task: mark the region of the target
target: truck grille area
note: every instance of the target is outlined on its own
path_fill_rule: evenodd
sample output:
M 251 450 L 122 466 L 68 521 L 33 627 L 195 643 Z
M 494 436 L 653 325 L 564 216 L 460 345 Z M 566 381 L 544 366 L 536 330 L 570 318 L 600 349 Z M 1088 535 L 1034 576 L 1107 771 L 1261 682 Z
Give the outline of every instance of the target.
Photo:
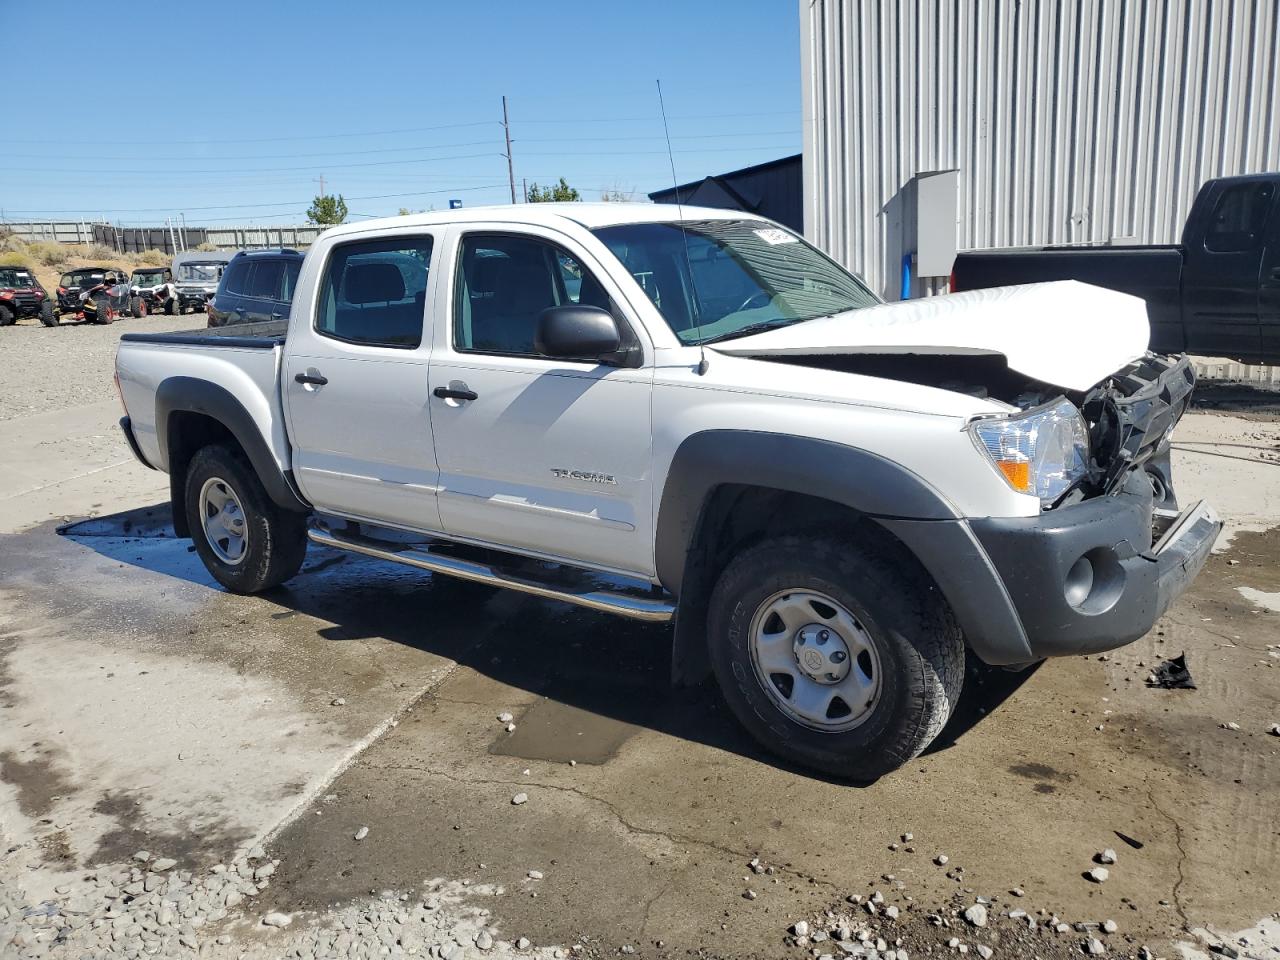
M 1170 434 L 1188 407 L 1195 384 L 1195 371 L 1188 357 L 1173 358 L 1150 354 L 1130 364 L 1085 394 L 1080 410 L 1089 424 L 1094 469 L 1093 486 L 1105 495 L 1115 491 L 1130 471 L 1165 457 Z

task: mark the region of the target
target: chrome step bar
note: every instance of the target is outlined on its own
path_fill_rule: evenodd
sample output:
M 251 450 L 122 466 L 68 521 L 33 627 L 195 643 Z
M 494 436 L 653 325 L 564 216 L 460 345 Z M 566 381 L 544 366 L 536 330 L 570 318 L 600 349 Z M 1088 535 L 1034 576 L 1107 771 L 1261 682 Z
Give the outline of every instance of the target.
M 483 563 L 456 557 L 433 545 L 422 543 L 399 543 L 375 539 L 356 532 L 313 526 L 308 529 L 308 537 L 314 543 L 340 550 L 394 562 L 441 574 L 552 599 L 637 620 L 657 623 L 671 621 L 676 606 L 669 598 L 649 597 L 596 589 L 577 590 L 526 579 Z

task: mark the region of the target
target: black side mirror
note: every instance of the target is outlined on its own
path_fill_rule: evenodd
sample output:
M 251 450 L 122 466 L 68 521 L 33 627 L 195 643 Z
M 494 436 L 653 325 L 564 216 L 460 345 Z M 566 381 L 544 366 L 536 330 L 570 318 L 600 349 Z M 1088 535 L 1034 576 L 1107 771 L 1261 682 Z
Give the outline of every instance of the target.
M 539 316 L 535 339 L 535 349 L 543 356 L 570 359 L 602 359 L 619 351 L 621 344 L 620 332 L 615 318 L 607 311 L 598 307 L 571 304 L 544 309 Z

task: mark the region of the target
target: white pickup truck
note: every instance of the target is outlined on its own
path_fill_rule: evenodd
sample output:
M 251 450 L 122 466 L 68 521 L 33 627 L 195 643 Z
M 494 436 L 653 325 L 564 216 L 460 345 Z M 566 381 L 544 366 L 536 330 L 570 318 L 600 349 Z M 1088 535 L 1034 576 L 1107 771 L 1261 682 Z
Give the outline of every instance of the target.
M 1199 571 L 1222 525 L 1203 503 L 1179 511 L 1170 481 L 1169 437 L 1195 386 L 1189 362 L 1147 353 L 1148 325 L 1141 300 L 1069 281 L 883 305 L 856 277 L 777 223 L 734 212 L 655 205 L 571 203 L 469 209 L 364 222 L 328 230 L 305 256 L 288 324 L 195 334 L 126 334 L 116 357 L 125 436 L 142 463 L 169 473 L 174 522 L 218 581 L 234 592 L 268 591 L 299 572 L 307 541 L 653 622 L 673 621 L 673 677 L 687 683 L 713 672 L 733 713 L 766 747 L 795 762 L 855 780 L 877 777 L 916 756 L 945 725 L 961 689 L 966 654 L 1007 666 L 1113 648 L 1142 636 Z

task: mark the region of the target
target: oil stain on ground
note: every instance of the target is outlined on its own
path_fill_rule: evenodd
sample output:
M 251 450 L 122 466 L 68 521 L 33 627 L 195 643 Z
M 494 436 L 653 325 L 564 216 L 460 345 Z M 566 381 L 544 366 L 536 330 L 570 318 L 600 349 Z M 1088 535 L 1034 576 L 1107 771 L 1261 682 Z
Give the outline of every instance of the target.
M 566 763 L 571 762 L 600 765 L 613 758 L 624 743 L 641 729 L 632 724 L 554 700 L 542 699 L 519 716 L 515 731 L 509 734 L 504 732 L 489 748 L 490 755 L 511 756 L 523 759 Z

